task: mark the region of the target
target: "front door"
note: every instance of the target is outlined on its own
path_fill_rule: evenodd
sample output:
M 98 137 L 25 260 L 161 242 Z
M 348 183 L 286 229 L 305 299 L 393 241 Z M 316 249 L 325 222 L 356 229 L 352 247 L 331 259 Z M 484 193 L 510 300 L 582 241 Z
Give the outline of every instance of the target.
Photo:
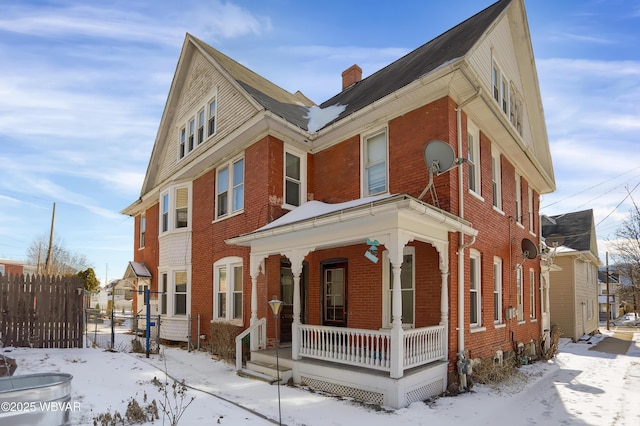
M 280 291 L 281 299 L 283 303 L 281 307 L 280 318 L 280 342 L 291 342 L 292 338 L 293 307 L 294 283 L 293 276 L 290 263 L 285 260 L 281 261 L 280 276 Z M 306 270 L 304 265 L 300 280 L 300 287 L 301 321 L 304 321 L 305 316 L 306 284 L 305 274 Z
M 347 323 L 346 297 L 347 285 L 347 263 L 334 263 L 323 265 L 323 325 L 331 326 L 346 327 Z

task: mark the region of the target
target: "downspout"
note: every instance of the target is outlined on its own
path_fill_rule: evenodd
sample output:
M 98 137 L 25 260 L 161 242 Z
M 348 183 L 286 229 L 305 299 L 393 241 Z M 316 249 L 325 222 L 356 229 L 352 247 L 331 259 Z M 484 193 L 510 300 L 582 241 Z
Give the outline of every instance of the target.
M 476 237 L 472 235 L 472 239 L 465 244 L 465 234 L 461 231 L 459 232 L 460 240 L 460 245 L 458 249 L 458 325 L 457 329 L 458 333 L 458 346 L 457 353 L 464 352 L 464 333 L 465 329 L 464 324 L 464 260 L 464 250 L 475 242 Z M 458 157 L 463 157 L 462 152 L 462 129 L 461 112 L 463 107 L 480 95 L 482 89 L 478 85 L 476 93 L 462 103 L 455 109 L 456 113 L 457 135 L 457 149 Z M 464 219 L 464 199 L 463 176 L 463 166 L 458 167 L 458 186 L 459 208 L 458 216 Z

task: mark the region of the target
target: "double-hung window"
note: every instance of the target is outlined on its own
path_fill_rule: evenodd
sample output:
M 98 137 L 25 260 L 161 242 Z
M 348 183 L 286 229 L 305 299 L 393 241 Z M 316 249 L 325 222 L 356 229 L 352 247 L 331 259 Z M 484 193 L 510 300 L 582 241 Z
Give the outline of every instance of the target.
M 494 149 L 492 152 L 492 185 L 493 207 L 499 210 L 502 210 L 502 197 L 501 174 L 501 154 Z
M 522 135 L 522 113 L 523 106 L 522 98 L 517 89 L 513 81 L 511 81 L 503 71 L 495 58 L 492 63 L 491 77 L 492 85 L 492 94 L 494 99 L 497 103 L 504 114 L 509 120 L 520 135 Z
M 147 215 L 143 214 L 140 217 L 140 229 L 139 244 L 139 248 L 141 248 L 145 247 L 146 239 L 146 216 Z
M 214 98 L 208 102 L 207 111 L 207 137 L 214 135 L 216 131 L 216 99 Z
M 244 159 L 240 158 L 230 163 L 218 168 L 216 190 L 216 217 L 221 218 L 237 212 L 244 208 Z
M 481 320 L 481 274 L 480 253 L 473 249 L 470 254 L 469 263 L 470 295 L 470 325 L 473 327 L 480 327 L 482 323 Z
M 536 289 L 535 270 L 530 269 L 529 273 L 530 291 L 530 319 L 536 319 L 536 305 L 535 301 L 536 297 Z
M 179 158 L 182 159 L 186 154 L 186 128 L 184 127 L 180 129 L 180 135 L 179 154 Z
M 493 274 L 494 286 L 493 291 L 494 313 L 494 324 L 502 324 L 502 294 L 503 290 L 502 271 L 502 260 L 498 257 L 494 257 L 493 268 Z
M 533 199 L 533 191 L 531 187 L 529 185 L 528 190 L 528 213 L 529 231 L 534 234 L 534 220 Z
M 480 146 L 479 148 L 480 141 L 478 128 L 470 121 L 468 121 L 467 128 L 468 156 L 467 154 L 468 166 L 468 180 L 469 190 L 479 195 L 480 195 Z
M 521 177 L 517 172 L 515 175 L 515 207 L 516 221 L 521 224 L 522 222 L 522 210 L 521 195 L 522 197 L 521 188 Z
M 163 316 L 167 314 L 167 301 L 168 279 L 168 273 L 161 273 L 160 304 L 160 312 Z
M 411 246 L 405 246 L 403 252 L 403 262 L 401 266 L 400 283 L 401 290 L 402 308 L 401 317 L 403 326 L 413 328 L 415 321 L 415 247 Z M 383 316 L 383 323 L 385 327 L 391 327 L 393 316 L 392 308 L 393 306 L 393 271 L 388 256 L 388 251 L 383 252 L 383 267 L 389 271 L 383 270 L 383 295 L 384 299 Z
M 191 118 L 188 123 L 188 152 L 192 151 L 194 149 L 195 143 L 195 118 Z
M 385 129 L 384 131 L 378 133 L 365 138 L 363 142 L 363 175 L 364 179 L 363 186 L 363 192 L 364 196 L 369 196 L 384 193 L 388 191 L 387 160 L 387 133 Z
M 161 218 L 162 226 L 161 228 L 162 232 L 167 232 L 169 229 L 169 193 L 164 193 L 162 196 L 162 204 L 161 209 L 162 207 Z
M 191 189 L 190 184 L 184 184 L 180 186 L 172 186 L 162 193 L 160 199 L 160 234 L 180 229 L 189 227 L 190 215 L 189 211 L 190 201 L 189 202 Z
M 203 109 L 198 112 L 197 134 L 197 145 L 200 145 L 204 140 L 205 117 L 205 110 Z
M 522 267 L 517 265 L 516 270 L 516 285 L 517 321 L 520 322 L 524 321 L 523 304 L 524 295 L 523 294 L 523 286 L 522 279 L 523 281 L 522 272 Z
M 294 208 L 300 205 L 306 201 L 306 153 L 296 151 L 289 148 L 285 149 L 284 168 L 284 207 Z
M 174 271 L 174 298 L 173 315 L 187 315 L 187 271 Z
M 217 261 L 214 265 L 214 317 L 217 320 L 234 321 L 241 321 L 243 310 L 243 270 L 242 259 L 239 257 L 228 257 Z

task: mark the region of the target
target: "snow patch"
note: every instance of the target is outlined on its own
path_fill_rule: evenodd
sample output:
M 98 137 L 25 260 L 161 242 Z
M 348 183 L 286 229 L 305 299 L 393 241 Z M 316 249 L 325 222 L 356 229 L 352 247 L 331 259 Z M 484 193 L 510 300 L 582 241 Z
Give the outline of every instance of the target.
M 346 109 L 346 105 L 341 105 L 338 104 L 324 108 L 321 108 L 317 106 L 308 107 L 308 114 L 304 117 L 309 120 L 307 127 L 310 132 L 315 132 L 323 127 L 328 123 L 334 120 Z

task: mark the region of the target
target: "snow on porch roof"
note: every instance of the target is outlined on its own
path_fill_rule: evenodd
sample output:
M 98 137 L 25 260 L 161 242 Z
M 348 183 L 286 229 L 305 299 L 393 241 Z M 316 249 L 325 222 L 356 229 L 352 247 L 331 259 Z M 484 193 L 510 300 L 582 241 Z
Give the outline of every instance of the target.
M 151 274 L 146 266 L 143 262 L 134 262 L 129 262 L 129 267 L 125 273 L 125 277 L 123 278 L 127 278 L 130 276 L 129 271 L 133 272 L 137 278 L 150 278 Z
M 280 233 L 278 228 L 287 233 L 288 226 L 299 226 L 306 227 L 317 220 L 330 218 L 339 214 L 357 211 L 363 208 L 374 207 L 408 201 L 413 209 L 434 218 L 440 223 L 446 223 L 450 230 L 461 231 L 469 235 L 477 235 L 477 231 L 471 227 L 471 223 L 450 213 L 428 204 L 422 202 L 406 194 L 394 194 L 390 195 L 382 195 L 363 198 L 341 203 L 331 204 L 318 201 L 310 201 L 300 206 L 276 220 L 254 231 L 225 240 L 227 244 L 245 245 L 249 241 Z

